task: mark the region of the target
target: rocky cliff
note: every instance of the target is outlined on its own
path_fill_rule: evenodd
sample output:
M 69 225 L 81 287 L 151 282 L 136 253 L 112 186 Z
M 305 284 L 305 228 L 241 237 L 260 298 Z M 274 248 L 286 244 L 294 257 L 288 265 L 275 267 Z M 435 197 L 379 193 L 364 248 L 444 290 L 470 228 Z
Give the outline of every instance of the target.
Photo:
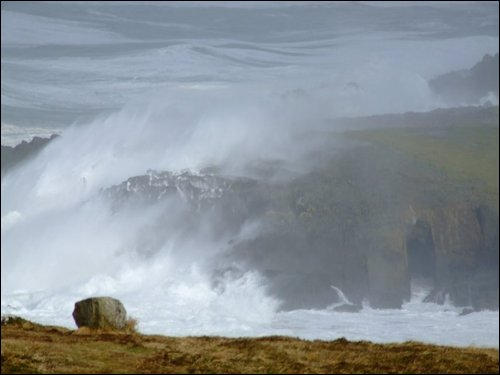
M 476 309 L 493 309 L 498 308 L 498 229 L 499 221 L 497 212 L 487 206 L 476 206 L 468 204 L 459 204 L 454 206 L 430 208 L 419 210 L 415 213 L 416 225 L 411 228 L 411 233 L 415 232 L 415 227 L 419 224 L 427 228 L 416 236 L 421 239 L 427 238 L 426 250 L 430 253 L 419 257 L 427 257 L 431 266 L 429 270 L 434 283 L 434 289 L 426 300 L 441 303 L 447 294 L 456 305 L 465 306 L 471 306 Z M 418 251 L 422 254 L 423 250 L 413 246 L 409 250 L 415 258 L 419 256 Z
M 333 287 L 340 288 L 352 303 L 359 304 L 365 298 L 376 308 L 399 308 L 410 296 L 411 278 L 427 278 L 435 286 L 427 301 L 443 303 L 446 295 L 457 305 L 484 308 L 498 308 L 498 213 L 489 206 L 461 202 L 459 192 L 446 200 L 438 182 L 433 187 L 430 182 L 425 191 L 416 190 L 412 180 L 395 170 L 377 171 L 389 167 L 375 158 L 371 148 L 345 156 L 332 170 L 321 170 L 276 186 L 251 179 L 198 174 L 149 171 L 147 175 L 134 177 L 103 192 L 114 201 L 115 209 L 131 201 L 153 203 L 168 197 L 178 199 L 188 207 L 189 222 L 208 211 L 217 219 L 210 221 L 217 233 L 236 235 L 245 221 L 252 218 L 265 223 L 257 236 L 231 243 L 231 250 L 215 261 L 214 286 L 221 277 L 237 278 L 247 269 L 257 269 L 268 279 L 270 292 L 282 300 L 284 309 L 324 307 L 340 300 Z M 365 171 L 356 169 L 356 163 L 370 169 L 369 160 L 376 160 L 379 166 L 371 165 L 374 173 L 384 180 L 378 185 L 366 184 L 374 176 L 366 176 Z M 435 205 L 430 203 L 425 194 L 430 194 L 441 203 Z
M 186 209 L 177 212 L 178 222 L 189 223 L 188 236 L 199 230 L 202 222 L 209 222 L 216 236 L 229 238 L 228 250 L 214 258 L 213 284 L 215 288 L 222 287 L 224 278 L 238 278 L 247 270 L 258 270 L 266 279 L 271 293 L 283 301 L 282 309 L 323 308 L 341 300 L 338 289 L 355 305 L 367 300 L 373 308 L 398 308 L 410 297 L 412 280 L 426 279 L 433 288 L 426 301 L 442 303 L 447 299 L 459 306 L 470 306 L 476 309 L 498 309 L 498 264 L 499 242 L 498 187 L 492 174 L 498 173 L 498 118 L 489 123 L 464 127 L 448 125 L 402 129 L 385 129 L 329 135 L 336 138 L 344 137 L 345 150 L 308 173 L 278 181 L 221 175 L 216 173 L 168 172 L 149 171 L 146 175 L 133 177 L 102 192 L 111 200 L 114 211 L 128 204 L 155 204 L 166 199 L 173 199 Z M 251 236 L 237 237 L 242 226 L 249 221 L 260 222 L 259 230 Z

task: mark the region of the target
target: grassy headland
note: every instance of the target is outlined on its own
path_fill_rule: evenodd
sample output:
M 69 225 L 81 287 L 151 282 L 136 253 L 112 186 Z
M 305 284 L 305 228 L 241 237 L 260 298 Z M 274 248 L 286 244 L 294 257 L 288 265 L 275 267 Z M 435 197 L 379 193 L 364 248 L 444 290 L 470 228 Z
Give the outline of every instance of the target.
M 499 373 L 499 349 L 446 347 L 413 342 L 394 344 L 375 344 L 365 341 L 351 342 L 342 338 L 334 341 L 307 341 L 288 337 L 238 338 L 208 337 L 170 337 L 132 333 L 92 331 L 85 328 L 74 330 L 59 327 L 39 325 L 22 319 L 17 319 L 1 326 L 1 373 L 8 373 Z
M 462 181 L 481 181 L 485 184 L 482 193 L 486 195 L 488 200 L 498 206 L 499 174 L 499 130 L 498 125 L 469 124 L 458 126 L 452 126 L 441 128 L 390 128 L 354 131 L 347 134 L 351 137 L 360 140 L 377 143 L 394 150 L 402 152 L 442 170 L 447 173 L 450 179 L 455 183 Z

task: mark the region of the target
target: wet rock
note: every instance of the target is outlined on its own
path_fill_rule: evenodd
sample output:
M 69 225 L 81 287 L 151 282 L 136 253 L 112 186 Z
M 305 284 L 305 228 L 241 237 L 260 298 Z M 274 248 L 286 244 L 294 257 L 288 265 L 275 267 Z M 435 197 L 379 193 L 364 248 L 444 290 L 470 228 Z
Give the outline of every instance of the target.
M 474 309 L 470 308 L 464 308 L 460 314 L 458 315 L 460 316 L 464 316 L 470 314 L 474 312 Z
M 350 304 L 343 304 L 338 306 L 337 306 L 332 310 L 339 312 L 349 312 L 353 313 L 358 312 L 362 309 L 362 306 L 358 305 Z
M 438 288 L 434 288 L 423 300 L 424 303 L 435 303 L 441 305 L 443 305 L 446 299 L 446 294 L 444 290 Z
M 75 303 L 75 307 L 72 315 L 78 327 L 87 327 L 95 329 L 124 329 L 126 325 L 126 311 L 123 305 L 119 300 L 109 297 L 92 297 Z

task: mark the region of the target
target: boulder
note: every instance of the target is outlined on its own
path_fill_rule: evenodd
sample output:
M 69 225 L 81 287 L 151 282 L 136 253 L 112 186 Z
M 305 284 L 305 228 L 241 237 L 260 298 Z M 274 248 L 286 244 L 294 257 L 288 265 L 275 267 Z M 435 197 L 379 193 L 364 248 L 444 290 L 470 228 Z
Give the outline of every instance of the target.
M 95 329 L 124 329 L 126 325 L 126 311 L 123 305 L 119 300 L 109 297 L 92 297 L 76 302 L 74 310 L 72 314 L 76 324 L 79 327 L 87 327 Z

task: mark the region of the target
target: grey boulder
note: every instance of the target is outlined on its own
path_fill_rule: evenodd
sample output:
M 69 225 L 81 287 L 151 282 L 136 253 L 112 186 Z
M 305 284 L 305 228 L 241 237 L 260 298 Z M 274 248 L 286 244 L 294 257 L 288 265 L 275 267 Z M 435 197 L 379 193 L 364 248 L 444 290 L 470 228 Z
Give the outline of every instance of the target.
M 124 329 L 126 325 L 127 314 L 123 304 L 117 299 L 109 297 L 92 297 L 76 302 L 73 313 L 72 314 L 76 324 L 79 328 L 83 326 L 95 329 Z

